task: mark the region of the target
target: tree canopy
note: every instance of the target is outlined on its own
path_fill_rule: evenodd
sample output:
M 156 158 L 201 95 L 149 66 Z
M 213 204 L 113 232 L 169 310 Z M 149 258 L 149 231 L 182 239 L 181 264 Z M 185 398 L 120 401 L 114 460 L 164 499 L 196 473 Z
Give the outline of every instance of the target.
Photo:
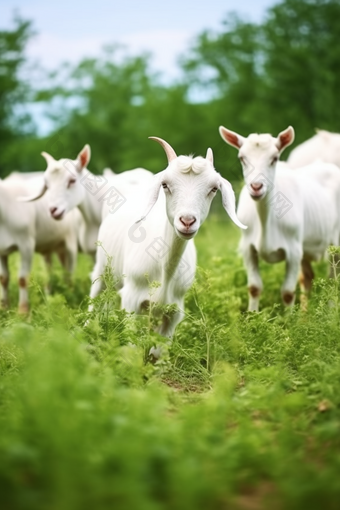
M 118 172 L 139 166 L 156 171 L 163 169 L 166 163 L 164 154 L 147 140 L 148 136 L 159 136 L 166 139 L 180 153 L 204 154 L 209 145 L 214 149 L 216 168 L 227 177 L 236 179 L 240 173 L 234 153 L 225 146 L 218 133 L 218 126 L 222 124 L 245 135 L 251 132 L 271 132 L 275 134 L 290 125 L 295 126 L 297 143 L 311 136 L 315 127 L 336 131 L 340 131 L 337 109 L 340 86 L 340 46 L 337 41 L 340 30 L 340 5 L 338 0 L 283 0 L 268 10 L 262 24 L 252 23 L 232 13 L 225 16 L 219 32 L 206 31 L 198 35 L 193 45 L 181 59 L 182 78 L 175 83 L 164 85 L 156 74 L 151 72 L 148 55 L 129 56 L 117 47 L 108 48 L 96 59 L 87 59 L 72 67 L 56 70 L 49 86 L 43 90 L 36 90 L 34 98 L 20 76 L 20 70 L 25 61 L 24 49 L 32 33 L 31 24 L 27 21 L 17 20 L 13 31 L 0 31 L 0 128 L 1 134 L 0 169 L 3 176 L 15 168 L 23 170 L 36 170 L 45 167 L 39 153 L 43 150 L 50 152 L 56 157 L 74 157 L 86 142 L 91 145 L 93 158 L 90 167 L 96 173 L 108 166 Z M 54 128 L 50 134 L 39 137 L 20 114 L 20 104 L 26 100 L 42 102 L 50 113 Z

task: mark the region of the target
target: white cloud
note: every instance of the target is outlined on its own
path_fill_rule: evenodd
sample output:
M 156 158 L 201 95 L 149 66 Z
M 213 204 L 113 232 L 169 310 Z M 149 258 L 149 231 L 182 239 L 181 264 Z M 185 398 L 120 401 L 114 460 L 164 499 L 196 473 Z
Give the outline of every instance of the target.
M 9 27 L 13 12 L 17 8 L 24 18 L 32 20 L 34 28 L 38 34 L 29 45 L 29 55 L 38 59 L 44 67 L 55 70 L 62 61 L 69 61 L 74 64 L 86 56 L 95 57 L 103 45 L 115 43 L 126 43 L 131 53 L 138 54 L 146 51 L 154 53 L 154 67 L 170 78 L 178 74 L 176 63 L 178 55 L 188 50 L 188 42 L 205 29 L 221 29 L 221 22 L 227 13 L 234 9 L 257 20 L 262 16 L 266 7 L 273 4 L 277 0 L 241 0 L 236 4 L 231 0 L 209 0 L 209 2 L 197 2 L 197 0 L 174 0 L 161 6 L 158 0 L 126 0 L 122 2 L 117 0 L 97 0 L 91 3 L 78 0 L 60 0 L 50 3 L 45 0 L 0 0 L 2 12 L 0 24 Z
M 126 47 L 129 54 L 136 55 L 143 53 L 148 52 L 153 54 L 152 62 L 154 70 L 162 71 L 169 79 L 177 75 L 177 66 L 176 62 L 179 55 L 183 53 L 188 46 L 190 40 L 194 35 L 184 31 L 167 29 L 169 30 L 157 30 L 128 34 L 116 40 L 110 40 L 106 37 L 90 36 L 75 37 L 70 33 L 70 37 L 54 35 L 47 32 L 42 32 L 33 39 L 29 44 L 27 50 L 28 56 L 39 61 L 43 67 L 52 70 L 57 69 L 60 64 L 65 61 L 75 64 L 85 57 L 95 57 L 100 55 L 101 48 L 106 45 L 116 43 L 122 44 Z
M 167 29 L 169 30 L 157 30 L 137 33 L 132 35 L 128 35 L 122 38 L 121 42 L 127 45 L 132 54 L 137 54 L 143 52 L 150 52 L 154 55 L 153 62 L 153 67 L 157 70 L 161 70 L 167 77 L 174 77 L 177 73 L 177 59 L 188 47 L 190 40 L 194 37 L 194 33 L 191 34 L 186 31 Z

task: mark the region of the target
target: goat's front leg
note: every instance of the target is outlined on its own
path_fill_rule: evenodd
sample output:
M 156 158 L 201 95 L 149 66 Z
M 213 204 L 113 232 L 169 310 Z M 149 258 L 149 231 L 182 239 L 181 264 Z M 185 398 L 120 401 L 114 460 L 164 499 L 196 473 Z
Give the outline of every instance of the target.
M 165 353 L 172 342 L 172 338 L 175 332 L 176 326 L 183 320 L 184 316 L 184 299 L 179 299 L 176 303 L 176 308 L 167 313 L 163 312 L 161 322 L 156 331 L 161 335 L 168 338 L 168 341 L 164 344 L 155 345 L 150 349 L 149 354 L 152 360 L 155 361 L 164 356 L 164 352 Z
M 282 299 L 285 305 L 291 307 L 295 304 L 295 292 L 299 274 L 302 254 L 296 254 L 286 258 L 286 266 L 285 279 L 281 288 Z
M 66 256 L 65 261 L 65 266 L 64 266 L 67 272 L 71 275 L 74 273 L 76 266 L 77 262 L 78 250 L 78 244 L 77 239 L 74 235 L 71 239 L 67 239 L 66 241 L 65 252 Z
M 65 271 L 71 275 L 74 271 L 76 266 L 78 249 L 77 248 L 77 243 L 72 242 L 68 242 L 62 249 L 58 251 L 58 257 Z
M 184 317 L 184 312 L 183 310 L 184 306 L 184 302 L 180 303 L 177 303 L 177 309 L 172 311 L 168 313 L 163 313 L 161 325 L 156 329 L 162 336 L 170 338 L 172 337 L 175 331 L 177 325 L 181 322 Z
M 9 280 L 8 259 L 8 255 L 4 255 L 0 257 L 1 270 L 0 273 L 1 295 L 1 305 L 3 308 L 7 308 L 9 303 L 8 300 L 8 292 Z
M 98 296 L 105 287 L 102 276 L 105 268 L 104 267 L 103 262 L 97 253 L 97 260 L 91 275 L 91 282 L 90 296 L 91 300 Z M 88 306 L 88 311 L 91 312 L 94 308 L 93 302 Z
M 248 289 L 248 295 L 249 299 L 248 304 L 248 311 L 258 311 L 259 307 L 260 294 L 261 294 L 263 287 L 262 280 L 259 272 L 259 268 L 258 253 L 253 245 L 249 245 L 243 252 L 243 258 L 247 273 Z

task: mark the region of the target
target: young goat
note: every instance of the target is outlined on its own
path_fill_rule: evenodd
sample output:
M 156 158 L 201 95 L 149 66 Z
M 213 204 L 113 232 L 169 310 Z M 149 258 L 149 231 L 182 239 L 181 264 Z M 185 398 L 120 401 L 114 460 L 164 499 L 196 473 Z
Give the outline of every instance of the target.
M 107 264 L 111 264 L 121 297 L 121 306 L 130 312 L 141 313 L 150 303 L 150 282 L 157 281 L 161 283 L 152 296 L 152 301 L 159 305 L 177 304 L 176 309 L 169 313 L 162 312 L 160 326 L 158 330 L 163 336 L 171 337 L 177 324 L 181 321 L 184 315 L 184 295 L 193 283 L 196 266 L 196 251 L 193 238 L 208 215 L 211 203 L 219 189 L 222 194 L 223 206 L 235 224 L 242 228 L 246 228 L 237 218 L 235 210 L 235 197 L 231 184 L 214 170 L 212 150 L 208 149 L 206 158 L 181 156 L 177 157 L 175 152 L 168 143 L 159 138 L 150 137 L 162 145 L 168 159 L 168 167 L 153 177 L 152 183 L 142 190 L 128 196 L 127 204 L 112 215 L 107 216 L 100 227 L 99 236 L 102 246 L 98 246 L 96 260 L 92 278 L 91 298 L 96 297 L 103 288 L 102 275 Z M 140 214 L 143 201 L 145 206 L 143 215 Z
M 137 169 L 124 172 L 120 174 L 115 174 L 107 169 L 104 175 L 94 175 L 86 167 L 90 160 L 90 146 L 86 144 L 75 160 L 65 159 L 55 160 L 50 154 L 43 152 L 42 154 L 48 164 L 44 174 L 43 184 L 39 192 L 26 199 L 32 201 L 44 195 L 48 188 L 49 192 L 48 202 L 50 214 L 55 220 L 59 220 L 75 207 L 79 208 L 84 220 L 80 225 L 79 238 L 80 245 L 83 251 L 94 256 L 96 248 L 95 244 L 98 238 L 98 230 L 104 216 L 109 213 L 114 213 L 117 208 L 125 203 L 125 194 L 129 192 L 130 188 L 136 186 L 153 177 L 152 173 L 144 169 Z
M 6 307 L 8 303 L 8 289 L 9 281 L 8 256 L 14 251 L 19 251 L 20 255 L 19 284 L 19 312 L 24 313 L 28 312 L 28 301 L 27 278 L 31 268 L 34 251 L 43 254 L 46 260 L 50 260 L 52 252 L 57 252 L 65 268 L 71 273 L 75 267 L 77 255 L 77 234 L 80 217 L 79 211 L 75 211 L 62 221 L 57 224 L 49 215 L 47 205 L 47 197 L 32 204 L 19 202 L 16 200 L 27 192 L 27 184 L 18 177 L 0 182 L 0 280 L 2 292 L 2 305 Z
M 241 221 L 248 225 L 247 231 L 243 232 L 240 247 L 248 275 L 249 310 L 258 311 L 259 299 L 263 287 L 258 265 L 260 257 L 269 263 L 286 262 L 286 272 L 281 291 L 284 304 L 290 306 L 294 304 L 296 287 L 300 266 L 302 271 L 300 282 L 305 306 L 305 293 L 310 292 L 313 275 L 311 261 L 321 259 L 330 244 L 339 244 L 340 173 L 337 166 L 321 162 L 295 170 L 290 169 L 287 164 L 277 162 L 282 151 L 294 141 L 294 129 L 290 127 L 283 131 L 275 138 L 268 134 L 251 134 L 246 138 L 221 126 L 220 134 L 227 143 L 239 149 L 239 158 L 242 165 L 245 185 L 241 192 L 237 214 Z

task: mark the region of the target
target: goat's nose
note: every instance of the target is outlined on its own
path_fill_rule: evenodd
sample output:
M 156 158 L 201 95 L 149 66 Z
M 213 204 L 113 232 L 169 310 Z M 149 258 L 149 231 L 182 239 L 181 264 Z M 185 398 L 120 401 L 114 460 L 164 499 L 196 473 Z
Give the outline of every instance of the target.
M 260 191 L 263 186 L 263 183 L 259 182 L 258 183 L 254 182 L 255 183 L 251 183 L 251 186 L 253 190 L 257 192 L 258 191 Z
M 181 222 L 187 229 L 189 228 L 195 223 L 196 219 L 194 216 L 188 215 L 184 215 L 179 218 Z
M 50 212 L 52 216 L 53 216 L 56 211 L 57 211 L 57 207 L 50 207 Z

